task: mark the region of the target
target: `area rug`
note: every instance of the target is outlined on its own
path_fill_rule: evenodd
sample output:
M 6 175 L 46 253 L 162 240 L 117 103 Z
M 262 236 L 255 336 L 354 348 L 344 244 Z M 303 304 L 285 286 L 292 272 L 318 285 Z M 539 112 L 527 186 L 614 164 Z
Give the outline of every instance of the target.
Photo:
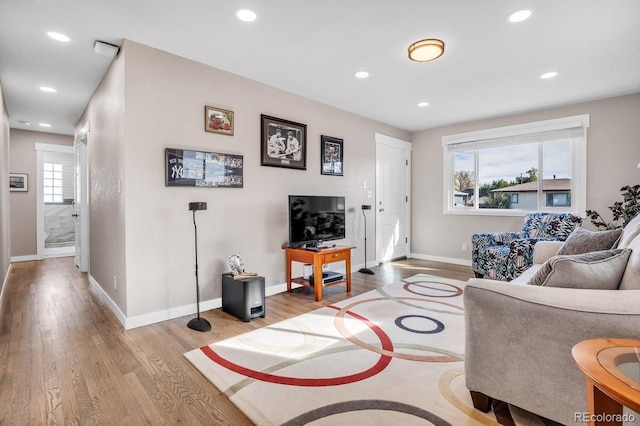
M 543 425 L 539 418 L 514 407 L 497 407 L 486 415 L 473 409 L 469 394 L 464 385 L 464 316 L 462 298 L 465 282 L 422 274 L 305 314 L 188 352 L 184 355 L 219 389 L 257 425 L 422 425 L 426 424 L 443 425 L 500 424 Z

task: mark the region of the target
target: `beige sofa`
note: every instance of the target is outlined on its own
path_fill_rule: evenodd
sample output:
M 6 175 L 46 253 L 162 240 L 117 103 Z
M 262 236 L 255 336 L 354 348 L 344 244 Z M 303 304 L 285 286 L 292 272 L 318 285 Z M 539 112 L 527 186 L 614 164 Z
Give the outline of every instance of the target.
M 586 411 L 585 382 L 571 355 L 571 349 L 577 342 L 594 338 L 625 338 L 640 339 L 640 215 L 626 225 L 617 247 L 631 249 L 618 290 L 601 290 L 551 287 L 527 285 L 528 281 L 546 259 L 554 255 L 562 243 L 548 243 L 536 248 L 534 266 L 511 283 L 482 279 L 469 279 L 464 295 L 466 340 L 465 365 L 466 386 L 471 392 L 476 408 L 486 411 L 490 408 L 491 399 L 502 400 L 539 415 L 564 424 L 584 424 L 575 415 Z M 637 421 L 640 425 L 640 416 L 636 415 Z

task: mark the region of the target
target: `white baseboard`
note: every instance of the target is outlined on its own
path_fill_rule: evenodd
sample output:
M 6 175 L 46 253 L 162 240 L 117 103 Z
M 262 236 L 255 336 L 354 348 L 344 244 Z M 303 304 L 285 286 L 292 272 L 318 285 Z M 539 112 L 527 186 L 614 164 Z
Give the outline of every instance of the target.
M 3 297 L 6 286 L 7 285 L 10 272 L 11 272 L 12 266 L 10 263 L 3 281 L 2 287 L 0 290 L 0 306 L 2 306 Z
M 27 255 L 23 256 L 14 256 L 10 258 L 11 263 L 20 262 L 31 261 L 40 260 L 37 255 Z
M 415 253 L 411 253 L 410 258 L 446 263 L 454 264 L 456 265 L 471 266 L 472 263 L 471 260 L 465 259 L 454 258 L 437 256 L 420 254 Z
M 106 292 L 103 289 L 97 281 L 89 274 L 89 282 L 91 289 L 97 293 L 101 300 L 105 302 L 117 318 L 120 323 L 125 327 L 126 321 L 125 315 L 121 312 L 119 308 Z
M 195 303 L 132 317 L 126 317 L 94 278 L 90 274 L 89 278 L 90 284 L 102 300 L 107 304 L 126 331 L 127 330 L 152 324 L 177 318 L 197 314 L 197 307 Z M 200 306 L 201 313 L 208 310 L 222 308 L 222 298 L 216 298 L 211 300 L 201 301 Z M 271 286 L 265 287 L 265 296 L 267 297 L 288 291 L 286 283 L 282 283 Z M 363 265 L 352 265 L 352 273 L 357 272 Z M 378 261 L 367 262 L 368 267 L 373 267 L 378 266 Z M 292 288 L 298 288 L 303 286 L 297 284 L 292 284 Z M 344 268 L 335 270 L 335 271 L 345 273 Z

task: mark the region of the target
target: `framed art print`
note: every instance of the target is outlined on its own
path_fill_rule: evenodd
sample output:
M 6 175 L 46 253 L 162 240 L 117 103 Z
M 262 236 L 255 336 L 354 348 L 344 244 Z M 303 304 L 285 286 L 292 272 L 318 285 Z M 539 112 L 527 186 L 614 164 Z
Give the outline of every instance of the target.
M 10 192 L 28 192 L 28 174 L 10 173 L 9 176 L 9 187 Z
M 306 160 L 307 142 L 306 133 L 307 125 L 265 115 L 261 115 L 261 165 L 306 170 Z
M 205 131 L 227 135 L 234 135 L 234 113 L 232 111 L 210 106 L 205 106 Z
M 165 186 L 172 186 L 218 188 L 222 187 L 233 188 L 243 188 L 243 155 L 238 155 L 181 149 L 165 148 Z
M 326 175 L 343 176 L 343 140 L 329 136 L 321 135 L 321 174 Z

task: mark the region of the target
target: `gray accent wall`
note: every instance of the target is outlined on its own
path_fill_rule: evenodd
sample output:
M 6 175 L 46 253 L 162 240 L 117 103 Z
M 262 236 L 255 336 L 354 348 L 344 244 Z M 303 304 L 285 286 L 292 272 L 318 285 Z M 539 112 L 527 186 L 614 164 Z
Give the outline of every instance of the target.
M 582 114 L 590 114 L 590 125 L 587 135 L 587 208 L 596 210 L 611 221 L 611 213 L 607 207 L 622 199 L 619 189 L 626 184 L 640 184 L 640 170 L 636 167 L 640 161 L 640 93 L 593 101 L 443 127 L 413 133 L 411 139 L 413 146 L 412 191 L 412 256 L 420 258 L 431 258 L 436 257 L 471 264 L 470 251 L 462 252 L 462 244 L 466 243 L 471 250 L 471 235 L 476 232 L 515 231 L 521 230 L 523 217 L 444 215 L 443 210 L 443 157 L 442 136 L 509 125 L 538 121 Z M 593 230 L 589 220 L 585 219 L 584 226 Z
M 10 129 L 10 150 L 9 161 L 11 173 L 28 173 L 28 192 L 11 192 L 9 197 L 10 205 L 11 238 L 10 253 L 11 257 L 30 257 L 34 258 L 37 254 L 36 192 L 37 182 L 37 158 L 36 143 L 56 145 L 73 145 L 73 137 L 69 135 L 64 135 L 15 129 Z
M 368 183 L 367 190 L 375 192 L 375 132 L 406 140 L 410 133 L 269 86 L 130 41 L 125 39 L 119 54 L 96 91 L 77 126 L 77 130 L 90 122 L 89 143 L 91 202 L 91 276 L 127 318 L 153 317 L 155 313 L 177 310 L 195 303 L 194 252 L 194 228 L 188 202 L 205 201 L 209 210 L 197 212 L 201 298 L 206 301 L 221 297 L 221 274 L 228 270 L 226 260 L 231 254 L 241 253 L 247 269 L 265 276 L 267 287 L 285 283 L 285 256 L 281 246 L 288 241 L 288 194 L 341 195 L 347 198 L 347 238 L 338 244 L 358 246 L 353 255 L 353 265 L 364 263 L 362 214 L 358 207 L 367 201 L 363 181 Z M 164 155 L 167 147 L 244 155 L 244 189 L 165 187 Z M 261 113 L 307 125 L 307 171 L 260 166 Z M 344 139 L 344 177 L 320 175 L 320 135 L 326 135 Z M 235 111 L 235 135 L 229 136 L 204 132 L 204 105 L 209 105 Z

